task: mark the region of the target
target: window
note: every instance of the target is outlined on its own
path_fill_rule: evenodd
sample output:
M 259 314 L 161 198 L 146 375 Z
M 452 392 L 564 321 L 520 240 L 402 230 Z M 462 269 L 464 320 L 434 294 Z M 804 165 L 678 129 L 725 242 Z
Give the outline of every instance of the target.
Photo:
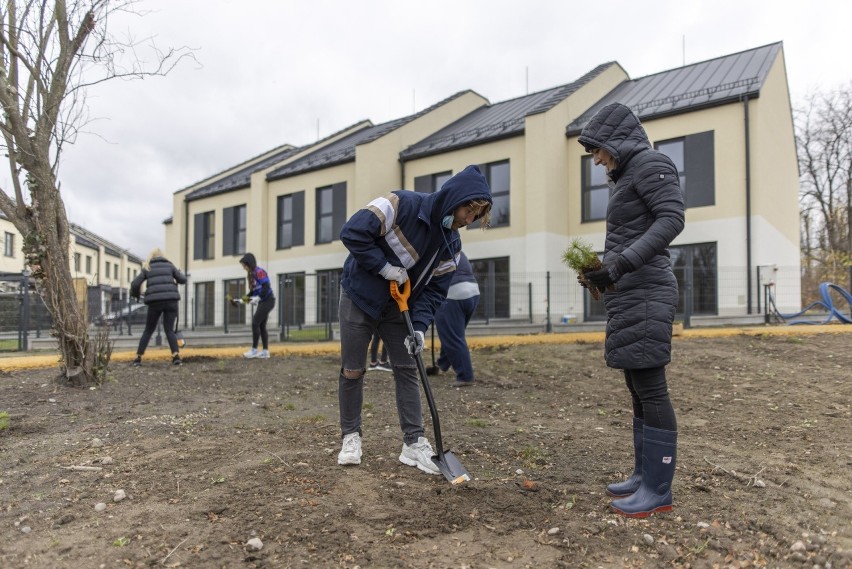
M 243 255 L 246 251 L 246 205 L 235 206 L 223 209 L 223 256 Z
M 441 189 L 444 183 L 452 177 L 452 172 L 449 171 L 417 177 L 414 180 L 414 191 L 424 193 L 434 193 Z
M 233 325 L 245 324 L 246 315 L 250 313 L 244 309 L 243 305 L 233 305 L 227 301 L 225 315 L 227 323 Z M 232 298 L 240 298 L 245 294 L 246 282 L 245 278 L 238 279 L 228 279 L 223 282 L 226 297 Z
M 15 234 L 9 232 L 5 232 L 4 249 L 4 255 L 7 257 L 15 257 Z
M 305 272 L 298 273 L 290 273 L 279 275 L 279 294 L 280 298 L 279 309 L 279 321 L 286 326 L 294 326 L 301 327 L 305 322 L 305 318 L 306 312 L 305 307 L 306 287 Z
M 290 195 L 279 196 L 277 200 L 277 238 L 276 236 L 277 249 L 286 249 L 298 246 L 304 245 L 304 210 L 305 204 L 304 202 L 305 194 L 304 190 Z
M 472 260 L 471 264 L 481 292 L 479 304 L 472 318 L 488 320 L 492 318 L 510 318 L 510 266 L 508 257 Z
M 670 247 L 673 269 L 678 281 L 679 289 L 679 296 L 677 314 L 685 314 L 687 300 L 691 301 L 691 315 L 716 315 L 718 310 L 718 300 L 717 287 L 718 275 L 716 251 L 716 243 L 704 243 Z M 688 298 L 687 291 L 692 291 Z
M 128 283 L 131 282 L 131 270 L 129 266 L 127 269 L 127 279 Z
M 81 270 L 81 254 L 79 253 L 74 253 L 74 269 L 75 273 L 79 273 Z
M 316 189 L 316 244 L 328 243 L 339 239 L 340 230 L 345 222 L 346 210 L 346 183 L 343 182 Z
M 333 269 L 331 270 L 323 270 L 317 271 L 317 322 L 336 322 L 339 320 L 338 316 L 339 294 L 339 285 L 342 273 L 342 269 Z
M 490 163 L 478 166 L 485 176 L 491 190 L 493 206 L 492 204 L 490 227 L 498 227 L 509 226 L 510 222 L 510 169 L 509 160 Z M 478 220 L 468 226 L 468 229 L 478 229 L 482 223 Z
M 195 284 L 195 294 L 194 315 L 195 325 L 200 326 L 211 326 L 214 324 L 215 304 L 215 286 L 213 282 L 201 282 Z
M 104 271 L 104 279 L 109 279 L 110 277 L 110 267 L 111 267 L 109 262 L 105 262 Z
M 86 257 L 85 264 L 86 274 L 92 274 L 92 257 L 87 255 Z
M 678 170 L 681 188 L 684 193 L 685 207 L 694 207 L 715 205 L 714 144 L 714 131 L 708 131 L 675 139 L 663 141 L 656 144 L 657 149 L 671 158 Z
M 605 219 L 609 193 L 608 180 L 605 167 L 594 165 L 594 158 L 590 155 L 581 157 L 582 187 L 582 222 L 599 221 Z
M 214 259 L 214 230 L 215 212 L 211 211 L 194 215 L 194 254 L 193 259 L 199 260 Z

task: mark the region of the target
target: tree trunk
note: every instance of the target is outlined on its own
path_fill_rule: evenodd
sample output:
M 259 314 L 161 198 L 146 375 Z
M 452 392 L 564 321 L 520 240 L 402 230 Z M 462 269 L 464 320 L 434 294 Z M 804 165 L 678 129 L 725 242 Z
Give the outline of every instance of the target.
M 86 316 L 82 312 L 71 277 L 69 259 L 69 229 L 64 205 L 56 188 L 37 184 L 35 176 L 30 176 L 29 184 L 34 201 L 38 201 L 38 207 L 28 208 L 29 217 L 26 221 L 30 231 L 24 236 L 24 252 L 34 277 L 40 284 L 42 296 L 53 319 L 51 334 L 57 339 L 61 358 L 60 364 L 62 371 L 61 381 L 73 386 L 85 386 L 95 381 L 89 339 L 87 331 L 88 325 Z M 52 175 L 48 172 L 37 177 L 42 180 L 53 180 Z

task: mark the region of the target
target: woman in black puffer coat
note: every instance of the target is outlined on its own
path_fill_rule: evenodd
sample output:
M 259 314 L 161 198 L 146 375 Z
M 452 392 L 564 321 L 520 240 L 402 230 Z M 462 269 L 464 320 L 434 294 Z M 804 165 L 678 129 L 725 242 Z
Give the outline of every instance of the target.
M 162 252 L 158 249 L 154 249 L 151 253 L 142 270 L 131 283 L 130 296 L 139 299 L 142 283 L 147 281 L 144 301 L 148 308 L 145 329 L 141 337 L 137 350 L 137 356 L 133 362 L 133 366 L 139 366 L 150 339 L 162 315 L 163 325 L 168 343 L 172 353 L 172 362 L 175 366 L 181 364 L 177 339 L 175 333 L 175 326 L 178 315 L 178 308 L 180 297 L 177 285 L 187 283 L 186 276 L 164 257 Z
M 684 203 L 677 169 L 667 156 L 653 149 L 638 118 L 627 106 L 615 103 L 602 108 L 584 128 L 578 140 L 594 158 L 595 164 L 605 166 L 610 183 L 610 195 L 607 207 L 607 229 L 603 268 L 585 273 L 586 281 L 603 291 L 607 315 L 605 358 L 608 366 L 622 369 L 632 398 L 635 460 L 633 474 L 624 482 L 608 485 L 607 493 L 620 498 L 611 503 L 616 512 L 632 517 L 645 517 L 653 513 L 672 509 L 671 484 L 675 469 L 677 430 L 675 414 L 668 394 L 665 367 L 671 360 L 671 334 L 678 298 L 678 285 L 672 269 L 668 246 L 684 228 Z

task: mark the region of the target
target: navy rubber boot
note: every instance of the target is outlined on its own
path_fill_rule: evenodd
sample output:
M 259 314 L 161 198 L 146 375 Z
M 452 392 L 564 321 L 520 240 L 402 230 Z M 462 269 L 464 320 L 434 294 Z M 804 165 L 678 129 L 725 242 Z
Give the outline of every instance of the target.
M 639 489 L 631 496 L 613 501 L 611 505 L 616 513 L 632 518 L 644 518 L 654 513 L 672 510 L 672 481 L 674 476 L 676 463 L 677 432 L 653 428 L 646 425 L 643 430 L 642 476 Z
M 642 418 L 633 417 L 633 424 L 634 464 L 634 470 L 628 479 L 622 482 L 607 485 L 606 493 L 610 496 L 618 498 L 630 496 L 638 490 L 641 480 L 642 464 L 643 432 L 644 422 Z

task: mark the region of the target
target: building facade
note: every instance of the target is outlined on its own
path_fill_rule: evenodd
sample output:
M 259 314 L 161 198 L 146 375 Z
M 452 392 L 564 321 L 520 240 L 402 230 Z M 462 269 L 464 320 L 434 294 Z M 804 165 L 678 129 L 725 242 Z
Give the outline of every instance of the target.
M 602 63 L 572 83 L 494 104 L 473 91 L 460 92 L 416 114 L 382 124 L 363 121 L 314 144 L 302 147 L 282 146 L 174 193 L 172 217 L 165 222 L 168 257 L 179 261 L 191 276 L 184 295 L 184 321 L 194 326 L 221 326 L 223 322 L 246 323 L 247 313 L 229 308 L 224 298 L 242 293 L 246 279 L 237 259 L 251 251 L 269 273 L 283 302 L 272 319 L 276 324 L 303 325 L 336 319 L 336 281 L 347 254 L 337 235 L 345 220 L 373 198 L 398 189 L 426 192 L 438 191 L 444 181 L 470 164 L 478 164 L 488 179 L 494 199 L 491 227 L 484 232 L 473 226 L 462 231 L 463 247 L 474 266 L 483 294 L 477 318 L 539 321 L 563 315 L 578 321 L 603 319 L 603 304 L 592 300 L 561 261 L 570 239 L 581 236 L 601 252 L 605 241 L 606 175 L 576 141 L 581 129 L 601 106 L 617 101 L 631 107 L 640 118 L 654 146 L 671 157 L 679 168 L 686 206 L 686 228 L 671 247 L 673 264 L 682 288 L 680 312 L 698 316 L 735 316 L 760 312 L 764 286 L 773 281 L 778 309 L 789 312 L 799 308 L 798 174 L 793 125 L 782 43 L 777 43 L 634 79 L 616 62 Z
M 126 304 L 130 283 L 142 269 L 143 260 L 128 251 L 75 223 L 70 223 L 69 248 L 69 261 L 71 273 L 76 285 L 78 299 L 85 308 L 90 318 L 103 314 Z M 0 292 L 11 292 L 19 289 L 16 280 L 3 280 L 3 276 L 19 277 L 26 268 L 23 250 L 23 238 L 18 229 L 0 212 L 0 232 L 3 244 L 3 254 L 0 258 Z

